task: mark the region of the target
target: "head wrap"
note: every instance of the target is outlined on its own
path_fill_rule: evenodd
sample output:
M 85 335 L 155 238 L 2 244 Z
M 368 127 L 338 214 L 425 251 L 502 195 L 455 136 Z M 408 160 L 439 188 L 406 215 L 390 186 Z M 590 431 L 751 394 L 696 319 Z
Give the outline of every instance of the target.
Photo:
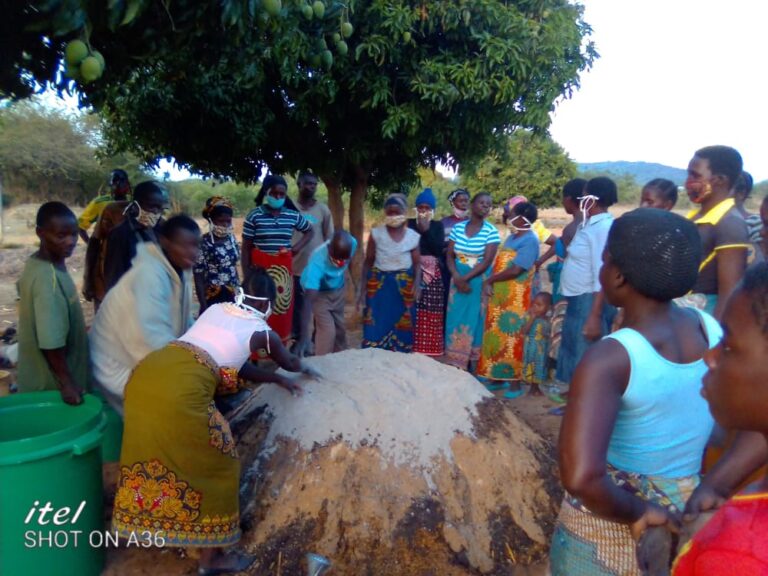
M 436 206 L 436 200 L 431 188 L 425 188 L 416 198 L 415 202 L 415 206 L 417 206 L 425 204 L 430 206 L 430 208 L 434 210 Z
M 218 209 L 227 209 L 231 214 L 233 211 L 233 205 L 229 199 L 221 196 L 214 196 L 207 199 L 202 214 L 205 219 L 210 219 L 215 211 Z
M 452 191 L 447 198 L 449 203 L 452 205 L 457 197 L 461 195 L 466 195 L 469 200 L 470 196 L 468 191 L 462 188 L 459 188 Z
M 403 211 L 407 210 L 407 199 L 405 195 L 400 193 L 394 193 L 389 195 L 386 199 L 384 203 L 385 209 L 387 206 L 396 205 L 402 208 Z
M 702 246 L 696 225 L 691 221 L 669 211 L 650 208 L 639 208 L 627 213 L 614 221 L 609 233 L 606 248 L 613 262 L 619 269 L 629 284 L 640 294 L 659 301 L 668 301 L 686 294 L 695 284 L 702 255 Z
M 507 201 L 506 206 L 511 214 L 513 208 L 518 204 L 528 201 L 526 196 L 521 195 L 517 195 L 512 197 Z

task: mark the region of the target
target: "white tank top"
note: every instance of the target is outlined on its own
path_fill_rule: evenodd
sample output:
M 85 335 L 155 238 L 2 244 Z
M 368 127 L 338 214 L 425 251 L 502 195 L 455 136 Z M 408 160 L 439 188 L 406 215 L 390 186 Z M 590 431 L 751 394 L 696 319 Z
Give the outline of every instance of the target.
M 398 242 L 394 241 L 387 230 L 385 226 L 374 228 L 371 232 L 375 242 L 375 257 L 374 266 L 382 271 L 388 271 L 405 270 L 411 268 L 413 264 L 411 251 L 418 247 L 421 239 L 420 235 L 406 226 L 405 236 Z
M 266 321 L 255 317 L 231 303 L 212 305 L 202 314 L 188 331 L 178 339 L 206 351 L 220 367 L 241 369 L 251 354 L 250 343 L 251 336 L 256 332 L 266 331 L 270 329 Z

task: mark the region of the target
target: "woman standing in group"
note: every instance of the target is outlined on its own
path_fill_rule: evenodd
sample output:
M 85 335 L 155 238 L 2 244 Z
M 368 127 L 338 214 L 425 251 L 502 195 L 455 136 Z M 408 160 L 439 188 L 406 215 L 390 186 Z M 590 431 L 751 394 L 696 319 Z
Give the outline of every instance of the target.
M 413 351 L 432 356 L 441 356 L 444 351 L 444 306 L 445 290 L 441 262 L 444 256 L 445 237 L 443 223 L 433 220 L 436 201 L 431 189 L 427 188 L 417 196 L 415 201 L 417 217 L 408 221 L 408 227 L 421 236 L 419 247 L 422 279 L 420 296 L 416 303 L 416 319 Z
M 559 441 L 561 479 L 566 491 L 551 544 L 550 561 L 552 576 L 579 574 L 640 575 L 635 543 L 649 525 L 665 525 L 680 512 L 698 482 L 703 452 L 713 427 L 713 419 L 700 392 L 705 369 L 704 354 L 718 344 L 723 333 L 715 319 L 703 312 L 678 307 L 671 301 L 689 291 L 696 281 L 702 249 L 696 225 L 671 212 L 640 208 L 616 220 L 608 236 L 599 278 L 607 301 L 625 310 L 624 327 L 601 340 L 586 352 L 574 375 Z
M 210 232 L 202 238 L 198 260 L 193 268 L 195 287 L 201 313 L 209 306 L 216 303 L 233 302 L 236 290 L 240 285 L 237 267 L 240 250 L 234 238 L 232 222 L 233 210 L 231 202 L 224 197 L 215 196 L 208 199 L 201 215 L 209 222 Z
M 492 201 L 490 194 L 481 191 L 472 198 L 470 205 L 471 219 L 457 223 L 452 229 L 449 238 L 447 253 L 447 265 L 452 279 L 446 317 L 446 343 L 445 362 L 460 368 L 466 370 L 470 363 L 478 361 L 483 334 L 482 294 L 483 288 L 483 276 L 492 264 L 500 241 L 499 233 L 494 226 L 485 220 L 490 212 Z
M 445 238 L 448 238 L 454 225 L 467 220 L 470 212 L 469 207 L 470 197 L 469 192 L 464 189 L 460 188 L 451 192 L 447 198 L 452 210 L 452 214 L 441 219 L 444 229 Z
M 236 302 L 210 306 L 183 336 L 149 355 L 135 368 L 126 386 L 125 419 L 120 473 L 111 524 L 123 539 L 134 538 L 149 531 L 159 530 L 167 547 L 201 547 L 198 573 L 202 575 L 243 572 L 255 559 L 242 553 L 222 554 L 222 548 L 234 545 L 240 540 L 239 495 L 240 465 L 235 442 L 228 423 L 215 406 L 213 395 L 237 391 L 238 378 L 255 382 L 274 382 L 293 394 L 301 393 L 301 387 L 289 378 L 260 369 L 248 361 L 249 354 L 260 349 L 267 349 L 272 359 L 284 370 L 316 375 L 313 370 L 287 351 L 266 321 L 276 296 L 275 285 L 267 274 L 253 270 L 243 283 L 249 295 L 239 292 Z M 255 301 L 252 306 L 245 304 L 246 298 Z
M 368 241 L 364 263 L 359 303 L 364 305 L 362 348 L 371 347 L 403 352 L 412 352 L 413 346 L 415 311 L 414 303 L 420 296 L 421 270 L 419 245 L 421 237 L 406 225 L 407 200 L 402 194 L 392 194 L 384 201 L 385 225 L 372 229 Z
M 567 302 L 557 363 L 557 379 L 566 384 L 570 383 L 574 370 L 588 347 L 602 336 L 609 333 L 616 311 L 614 307 L 606 303 L 600 287 L 599 274 L 602 265 L 601 256 L 614 218 L 606 209 L 617 202 L 617 191 L 615 183 L 607 177 L 597 177 L 588 181 L 580 198 L 579 209 L 582 215 L 582 219 L 568 249 L 561 276 L 561 291 Z
M 537 209 L 532 203 L 524 202 L 516 204 L 512 210 L 506 205 L 503 220 L 510 230 L 510 234 L 495 259 L 492 272 L 483 282 L 488 300 L 480 359 L 477 369 L 477 376 L 491 389 L 511 388 L 504 395 L 508 398 L 515 398 L 523 393 L 521 386 L 524 344 L 526 334 L 522 332 L 525 315 L 530 305 L 534 264 L 539 254 L 539 240 L 532 228 L 537 219 Z
M 283 177 L 271 175 L 267 175 L 255 200 L 258 206 L 247 215 L 244 222 L 241 261 L 244 275 L 252 268 L 265 269 L 275 282 L 277 289 L 277 297 L 274 310 L 270 320 L 270 325 L 285 342 L 291 335 L 293 308 L 293 283 L 292 262 L 293 256 L 302 250 L 312 239 L 313 229 L 309 221 L 301 215 L 287 197 L 287 183 Z M 296 244 L 292 246 L 292 237 L 295 229 L 304 234 Z

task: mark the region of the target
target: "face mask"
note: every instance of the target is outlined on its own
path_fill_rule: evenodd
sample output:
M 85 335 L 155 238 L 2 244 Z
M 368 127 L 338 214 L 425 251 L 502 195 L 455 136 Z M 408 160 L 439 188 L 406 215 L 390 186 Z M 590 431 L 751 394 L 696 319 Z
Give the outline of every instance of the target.
M 588 213 L 594 205 L 599 199 L 597 196 L 591 195 L 586 195 L 577 198 L 580 202 L 579 209 L 582 215 L 582 220 L 581 227 L 585 226 L 589 217 Z
M 512 218 L 507 221 L 507 227 L 511 232 L 516 233 L 522 231 L 530 231 L 532 228 L 532 224 L 528 219 L 523 216 L 518 215 Z M 522 219 L 525 223 L 525 226 L 516 226 L 513 222 L 518 219 Z
M 387 227 L 396 228 L 400 227 L 405 224 L 407 219 L 405 215 L 399 214 L 401 215 L 389 215 L 385 217 L 385 223 Z
M 434 215 L 434 211 L 430 210 L 425 212 L 421 212 L 417 210 L 416 213 L 417 218 L 421 220 L 430 220 L 432 219 Z
M 261 297 L 256 297 L 245 294 L 242 288 L 240 287 L 236 289 L 235 298 L 235 305 L 240 309 L 248 312 L 257 318 L 266 321 L 270 316 L 272 312 L 271 307 L 271 302 L 269 298 Z M 263 312 L 252 307 L 244 303 L 246 299 L 249 299 L 259 301 L 268 301 L 267 311 Z
M 218 238 L 224 238 L 228 237 L 233 234 L 233 225 L 225 226 L 215 225 L 209 220 L 210 231 L 212 235 Z
M 329 259 L 331 263 L 335 266 L 339 268 L 342 268 L 347 265 L 347 264 L 349 260 L 347 259 L 337 259 L 329 256 Z
M 694 196 L 691 201 L 698 204 L 702 203 L 706 198 L 712 194 L 712 188 L 711 184 L 708 180 L 706 183 L 689 185 L 689 188 L 694 192 Z
M 457 208 L 454 208 L 453 213 L 454 211 L 454 216 L 457 218 L 462 219 L 467 217 L 469 213 L 469 209 L 461 210 Z
M 134 201 L 126 207 L 123 213 L 124 216 L 128 213 L 132 206 L 135 206 L 138 210 L 138 215 L 136 216 L 136 220 L 142 227 L 149 228 L 154 228 L 163 215 L 152 212 L 144 211 L 141 207 L 138 202 Z
M 281 198 L 276 198 L 270 195 L 266 195 L 266 201 L 270 208 L 274 209 L 278 209 L 282 208 L 285 202 L 285 197 Z

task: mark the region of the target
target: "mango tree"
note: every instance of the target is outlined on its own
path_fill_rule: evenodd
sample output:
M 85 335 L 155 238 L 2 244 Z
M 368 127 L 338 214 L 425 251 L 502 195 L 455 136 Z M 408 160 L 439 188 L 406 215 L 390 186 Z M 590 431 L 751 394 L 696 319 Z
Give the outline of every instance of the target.
M 319 174 L 330 190 L 330 203 L 338 225 L 342 219 L 342 191 L 349 190 L 349 226 L 356 237 L 362 239 L 364 204 L 369 187 L 382 194 L 404 182 L 413 181 L 419 166 L 471 164 L 494 148 L 503 149 L 508 135 L 517 128 L 545 130 L 555 102 L 577 88 L 580 74 L 597 58 L 581 8 L 564 0 L 287 0 L 110 0 L 102 3 L 83 0 L 42 0 L 11 4 L 2 25 L 3 34 L 0 96 L 20 97 L 29 93 L 33 84 L 51 82 L 61 90 L 77 89 L 83 104 L 103 113 L 107 140 L 114 150 L 128 150 L 148 161 L 167 155 L 203 174 L 253 182 L 265 168 L 277 173 L 309 168 Z M 76 39 L 86 46 L 70 59 L 65 48 Z M 91 59 L 85 76 L 83 55 L 99 60 L 98 70 Z M 67 76 L 59 74 L 59 61 L 66 61 Z

